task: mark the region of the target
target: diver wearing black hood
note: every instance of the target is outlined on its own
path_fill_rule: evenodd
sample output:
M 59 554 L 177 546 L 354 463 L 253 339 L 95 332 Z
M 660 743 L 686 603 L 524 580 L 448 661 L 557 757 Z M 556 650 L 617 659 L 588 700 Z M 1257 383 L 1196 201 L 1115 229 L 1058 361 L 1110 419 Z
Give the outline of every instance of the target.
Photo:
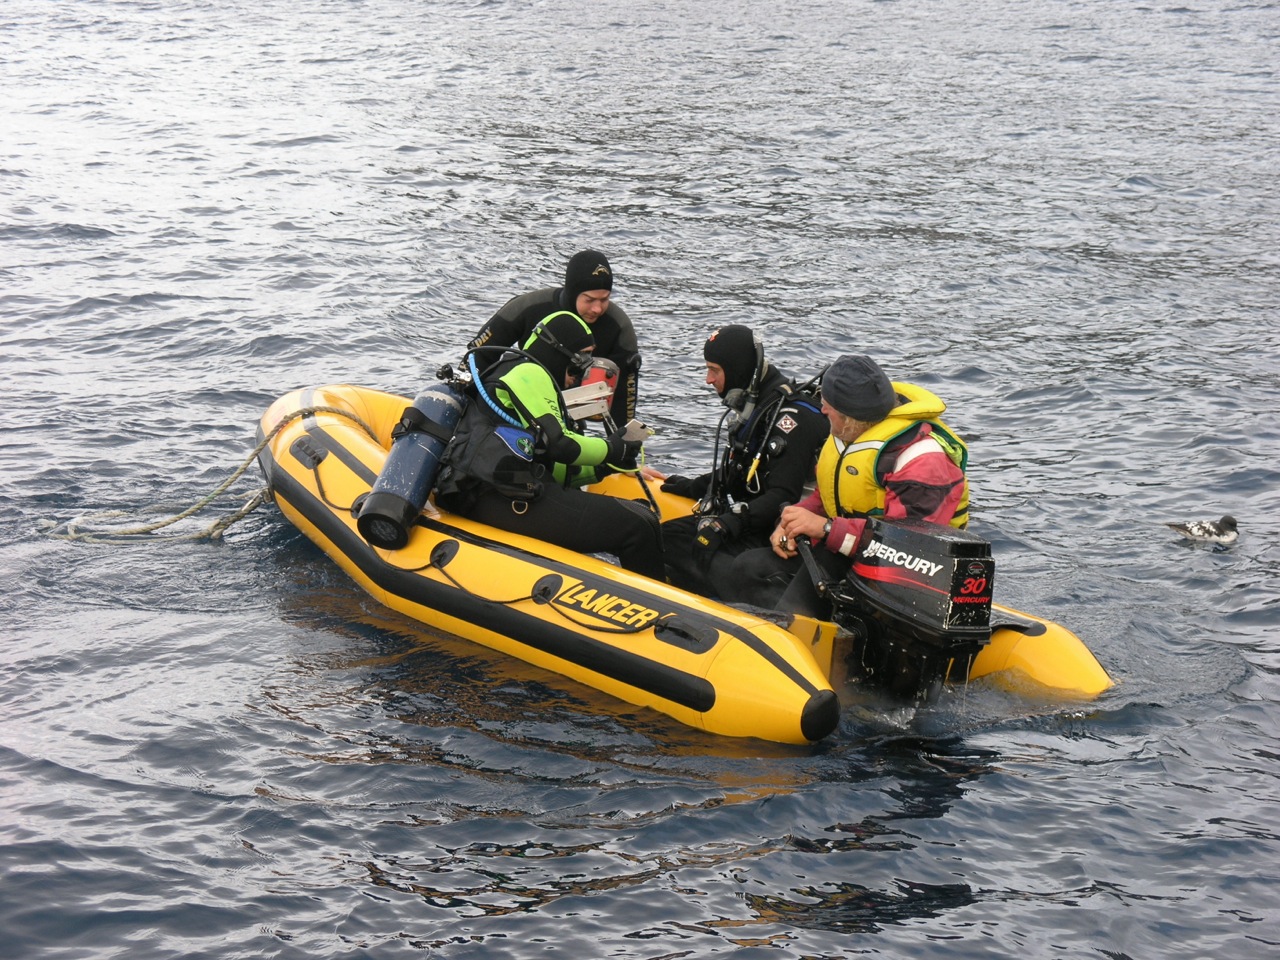
M 663 478 L 662 490 L 700 500 L 696 515 L 671 520 L 662 525 L 669 581 L 686 589 L 728 600 L 738 600 L 732 569 L 734 558 L 746 550 L 769 546 L 769 538 L 784 504 L 799 502 L 813 478 L 816 458 L 831 428 L 812 392 L 799 386 L 764 358 L 763 346 L 748 327 L 734 324 L 719 328 L 708 337 L 703 350 L 707 368 L 706 382 L 715 388 L 727 408 L 725 422 L 728 432 L 723 454 L 717 456 L 712 472 L 693 478 L 674 476 Z
M 596 356 L 613 361 L 619 367 L 619 379 L 610 412 L 615 423 L 624 424 L 635 416 L 639 372 L 641 361 L 635 330 L 626 312 L 611 299 L 614 279 L 610 264 L 604 254 L 594 250 L 583 250 L 573 255 L 567 263 L 563 285 L 525 293 L 510 300 L 493 315 L 468 344 L 468 349 L 483 346 L 507 346 L 525 342 L 537 324 L 552 313 L 563 310 L 573 311 L 590 325 L 596 344 Z
M 573 312 L 559 311 L 541 320 L 519 351 L 480 347 L 471 389 L 473 394 L 446 454 L 436 490 L 436 502 L 445 509 L 489 525 L 587 553 L 615 553 L 624 567 L 660 580 L 664 578 L 661 537 L 657 520 L 646 505 L 576 489 L 619 469 L 633 469 L 642 443 L 623 440 L 621 430 L 605 438 L 582 435 L 566 409 L 561 390 L 578 383 L 591 364 L 595 345 L 591 328 Z

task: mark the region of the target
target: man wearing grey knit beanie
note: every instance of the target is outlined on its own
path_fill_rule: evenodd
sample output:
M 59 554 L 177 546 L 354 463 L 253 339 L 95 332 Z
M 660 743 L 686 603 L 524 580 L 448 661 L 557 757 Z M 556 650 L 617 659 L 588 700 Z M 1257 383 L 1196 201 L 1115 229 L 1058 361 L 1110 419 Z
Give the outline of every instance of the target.
M 915 519 L 961 528 L 967 524 L 969 493 L 965 470 L 969 453 L 965 444 L 939 417 L 947 406 L 935 394 L 917 385 L 892 381 L 871 357 L 846 355 L 833 362 L 822 377 L 822 410 L 830 422 L 830 434 L 818 458 L 816 490 L 800 503 L 785 508 L 766 548 L 749 551 L 739 556 L 734 573 L 742 596 L 728 598 L 822 618 L 830 617 L 830 602 L 818 594 L 800 556 L 798 539 L 812 544 L 812 554 L 827 580 L 846 576 L 866 527 L 866 518 Z

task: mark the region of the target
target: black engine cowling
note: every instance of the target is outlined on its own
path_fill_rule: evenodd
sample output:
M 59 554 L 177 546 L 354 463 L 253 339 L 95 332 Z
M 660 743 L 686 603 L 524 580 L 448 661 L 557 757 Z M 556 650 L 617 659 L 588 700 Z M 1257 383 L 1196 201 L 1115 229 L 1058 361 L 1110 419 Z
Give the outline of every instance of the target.
M 994 564 L 989 542 L 965 531 L 920 521 L 891 521 L 872 517 L 847 578 L 827 586 L 836 622 L 855 636 L 849 663 L 851 675 L 911 702 L 922 703 L 934 700 L 947 676 L 966 677 L 972 660 L 989 641 Z

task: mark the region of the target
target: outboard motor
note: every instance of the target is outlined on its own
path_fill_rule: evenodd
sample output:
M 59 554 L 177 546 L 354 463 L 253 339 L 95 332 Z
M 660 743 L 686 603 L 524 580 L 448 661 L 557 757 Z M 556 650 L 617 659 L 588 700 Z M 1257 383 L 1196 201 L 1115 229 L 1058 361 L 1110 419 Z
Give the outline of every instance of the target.
M 371 545 L 385 549 L 400 549 L 407 543 L 410 529 L 424 506 L 438 475 L 444 452 L 465 409 L 467 397 L 450 383 L 437 383 L 425 389 L 403 413 L 400 421 L 392 432 L 392 446 L 384 465 L 370 492 L 361 505 L 357 518 L 358 531 Z
M 965 531 L 921 521 L 890 521 L 872 517 L 847 579 L 828 585 L 836 622 L 856 636 L 849 665 L 851 674 L 883 688 L 895 696 L 920 704 L 933 701 L 955 667 L 957 676 L 966 677 L 973 658 L 989 641 L 994 564 L 989 542 Z

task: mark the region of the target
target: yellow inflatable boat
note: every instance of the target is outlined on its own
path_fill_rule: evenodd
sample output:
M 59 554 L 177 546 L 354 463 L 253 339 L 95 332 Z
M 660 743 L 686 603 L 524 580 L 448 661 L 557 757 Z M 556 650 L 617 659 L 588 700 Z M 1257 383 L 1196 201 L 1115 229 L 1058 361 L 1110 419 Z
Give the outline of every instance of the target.
M 837 728 L 840 708 L 831 678 L 842 679 L 845 659 L 836 634 L 848 643 L 849 633 L 834 623 L 733 608 L 628 571 L 605 560 L 491 528 L 439 510 L 429 501 L 407 528 L 407 540 L 396 550 L 373 546 L 361 533 L 356 520 L 392 449 L 392 435 L 411 401 L 405 397 L 354 386 L 334 385 L 297 390 L 278 399 L 262 415 L 257 436 L 266 442 L 259 457 L 275 501 L 282 513 L 379 602 L 422 622 L 589 685 L 632 704 L 650 707 L 707 732 L 787 743 L 817 742 Z M 1057 697 L 1092 698 L 1112 683 L 1083 642 L 1058 625 L 994 606 L 990 626 L 965 655 L 945 662 L 940 678 L 956 681 L 1002 674 L 1014 689 L 1043 688 Z M 641 500 L 646 496 L 635 478 L 616 474 L 596 490 Z M 664 519 L 690 512 L 691 502 L 652 490 Z M 863 603 L 860 614 L 873 629 L 882 615 Z M 885 669 L 882 657 L 870 669 Z

